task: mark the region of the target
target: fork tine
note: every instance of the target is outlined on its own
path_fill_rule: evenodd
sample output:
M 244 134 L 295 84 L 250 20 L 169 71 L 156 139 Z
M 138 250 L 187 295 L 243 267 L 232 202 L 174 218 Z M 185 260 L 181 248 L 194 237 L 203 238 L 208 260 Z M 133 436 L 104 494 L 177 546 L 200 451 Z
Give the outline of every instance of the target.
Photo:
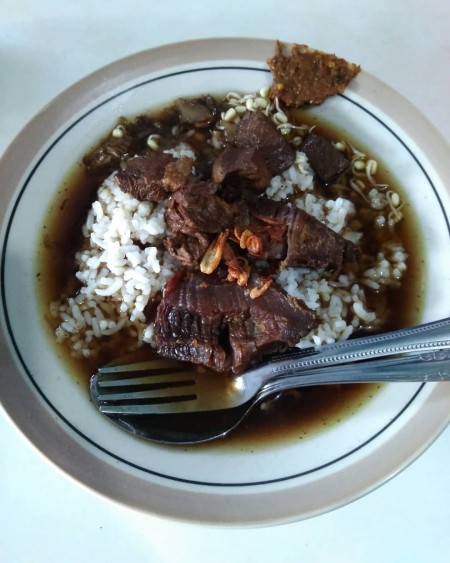
M 100 412 L 107 415 L 143 415 L 166 414 L 173 414 L 191 412 L 190 402 L 196 399 L 194 396 L 187 396 L 180 401 L 170 403 L 170 410 L 168 411 L 166 407 L 167 403 L 143 404 L 137 404 L 115 405 L 109 404 L 103 405 L 99 405 Z
M 197 397 L 194 392 L 188 395 L 189 389 L 185 389 L 193 386 L 194 382 L 189 385 L 185 385 L 163 389 L 156 389 L 140 391 L 136 391 L 117 393 L 116 392 L 110 393 L 103 393 L 98 395 L 98 400 L 101 401 L 116 402 L 140 400 L 144 399 L 148 400 L 155 399 L 161 400 L 161 402 L 168 402 L 175 397 L 182 397 L 189 396 L 193 398 Z
M 98 372 L 102 374 L 130 373 L 142 371 L 146 371 L 150 373 L 154 371 L 159 373 L 163 372 L 174 373 L 182 371 L 186 371 L 187 367 L 185 363 L 179 362 L 172 360 L 162 358 L 160 359 L 150 360 L 120 365 L 109 365 L 99 368 Z
M 185 363 L 171 361 L 143 362 L 137 365 L 121 366 L 117 369 L 113 366 L 98 370 L 91 378 L 90 386 L 92 399 L 102 413 L 110 415 L 136 415 L 169 414 L 187 412 L 213 410 L 218 407 L 222 409 L 224 405 L 235 406 L 236 392 L 241 395 L 244 388 L 236 384 L 236 378 L 216 377 L 206 370 L 194 369 Z
M 154 411 L 154 407 L 162 403 L 170 403 L 180 401 L 191 401 L 198 397 L 192 393 L 196 383 L 193 372 L 187 371 L 185 364 L 178 364 L 184 371 L 174 370 L 174 362 L 156 361 L 130 365 L 131 370 L 126 366 L 122 366 L 117 370 L 108 368 L 98 370 L 95 383 L 97 400 L 100 404 L 100 410 L 105 413 L 132 412 L 135 408 L 140 413 Z M 129 371 L 145 374 L 137 377 L 123 377 L 124 373 Z M 143 400 L 150 402 L 151 406 L 142 405 Z M 162 369 L 170 363 L 170 369 Z
M 100 389 L 107 388 L 130 387 L 137 387 L 147 385 L 163 387 L 165 386 L 177 384 L 192 384 L 194 381 L 193 373 L 188 371 L 187 372 L 165 373 L 159 373 L 144 375 L 139 377 L 115 379 L 109 374 L 100 373 L 97 382 L 97 387 Z

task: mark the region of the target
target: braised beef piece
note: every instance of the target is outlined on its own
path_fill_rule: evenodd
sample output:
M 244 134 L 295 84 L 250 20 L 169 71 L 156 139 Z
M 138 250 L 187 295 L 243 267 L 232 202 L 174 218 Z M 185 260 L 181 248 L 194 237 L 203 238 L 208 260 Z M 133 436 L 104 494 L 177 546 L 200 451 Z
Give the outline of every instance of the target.
M 259 149 L 255 148 L 228 148 L 221 153 L 214 162 L 212 170 L 212 177 L 213 181 L 219 184 L 223 183 L 225 180 L 235 186 L 237 185 L 241 188 L 251 187 L 258 191 L 264 191 L 268 186 L 272 177 L 271 171 L 266 163 L 263 152 Z
M 344 261 L 355 261 L 359 254 L 359 249 L 355 244 L 343 238 L 311 215 L 300 209 L 260 197 L 252 208 L 251 212 L 258 220 L 271 225 L 276 235 L 272 241 L 269 230 L 265 238 L 261 238 L 263 245 L 262 251 L 256 255 L 257 258 L 272 259 L 280 259 L 280 232 L 282 241 L 283 232 L 282 225 L 286 227 L 285 234 L 286 239 L 284 266 L 335 269 L 341 267 Z
M 237 148 L 255 148 L 261 151 L 268 167 L 273 174 L 279 174 L 291 166 L 295 159 L 295 150 L 289 143 L 280 133 L 273 122 L 261 112 L 246 112 L 237 126 L 234 140 Z
M 245 212 L 245 208 L 238 204 L 230 204 L 216 195 L 218 186 L 210 182 L 197 182 L 176 192 L 170 199 L 165 218 L 168 226 L 172 233 L 180 232 L 185 234 L 210 233 L 218 233 L 233 226 L 241 209 Z
M 161 201 L 167 198 L 173 191 L 178 189 L 187 182 L 187 179 L 191 172 L 192 160 L 185 157 L 178 162 L 169 154 L 159 151 L 152 151 L 130 159 L 126 161 L 124 169 L 118 172 L 116 178 L 121 189 L 125 192 L 142 201 L 147 200 L 157 202 Z
M 170 198 L 165 217 L 166 223 L 172 234 L 163 241 L 167 251 L 183 265 L 190 267 L 199 264 L 210 242 L 209 234 L 215 234 L 231 227 L 234 223 L 236 204 L 229 204 L 215 194 L 218 186 L 210 182 L 196 182 L 178 191 Z
M 181 156 L 168 164 L 165 169 L 162 181 L 163 185 L 167 188 L 169 192 L 174 192 L 186 185 L 188 179 L 192 172 L 192 168 L 193 160 L 189 157 L 185 156 Z
M 285 261 L 285 266 L 299 267 L 336 269 L 341 267 L 345 261 L 355 261 L 359 254 L 359 250 L 354 243 L 346 240 L 311 215 L 300 209 L 296 209 L 293 215 L 293 219 L 288 229 L 288 250 Z
M 344 172 L 349 168 L 350 164 L 349 160 L 336 148 L 330 140 L 314 132 L 310 132 L 301 144 L 300 150 L 305 153 L 311 166 L 320 180 L 326 184 L 333 182 Z
M 295 44 L 290 48 L 277 41 L 275 56 L 267 61 L 273 76 L 272 88 L 270 94 L 272 98 L 277 98 L 289 107 L 300 107 L 306 104 L 321 104 L 327 97 L 343 92 L 348 84 L 360 71 L 360 67 L 334 55 L 315 50 L 305 45 Z
M 221 279 L 218 275 L 206 275 L 196 272 L 182 272 L 177 274 L 168 282 L 161 302 L 158 307 L 155 325 L 155 333 L 159 353 L 164 356 L 203 365 L 218 371 L 231 371 L 236 374 L 243 372 L 249 364 L 268 348 L 273 349 L 274 345 L 294 345 L 316 325 L 315 314 L 301 302 L 287 296 L 281 289 L 274 285 L 270 286 L 263 295 L 255 299 L 250 299 L 250 289 L 262 281 L 253 277 L 247 289 Z
M 186 266 L 193 266 L 200 262 L 211 238 L 205 235 L 222 233 L 229 228 L 231 238 L 252 258 L 257 260 L 282 261 L 284 266 L 333 269 L 340 268 L 345 261 L 355 261 L 359 254 L 359 248 L 353 243 L 346 240 L 311 215 L 298 208 L 261 197 L 249 204 L 243 201 L 228 203 L 214 193 L 218 187 L 213 183 L 199 182 L 179 190 L 171 197 L 165 218 L 173 238 L 178 232 L 188 236 L 166 239 L 165 246 L 170 253 Z M 240 237 L 244 237 L 245 232 L 245 243 Z
M 133 141 L 132 137 L 126 136 L 116 138 L 111 135 L 83 158 L 83 163 L 88 173 L 93 175 L 97 175 L 105 177 L 118 168 L 122 159 L 128 154 Z
M 183 98 L 178 99 L 175 103 L 175 107 L 179 113 L 180 122 L 191 125 L 198 128 L 202 128 L 210 126 L 214 123 L 218 115 L 218 110 L 216 102 L 210 95 L 202 98 L 191 98 L 187 99 Z
M 161 201 L 167 197 L 168 191 L 162 182 L 167 165 L 175 160 L 171 155 L 158 151 L 154 151 L 130 159 L 125 163 L 125 168 L 117 173 L 117 180 L 121 189 L 125 192 L 140 200 Z
M 167 251 L 185 267 L 191 267 L 196 265 L 199 263 L 210 243 L 209 238 L 200 232 L 189 235 L 179 232 L 163 240 L 163 243 Z

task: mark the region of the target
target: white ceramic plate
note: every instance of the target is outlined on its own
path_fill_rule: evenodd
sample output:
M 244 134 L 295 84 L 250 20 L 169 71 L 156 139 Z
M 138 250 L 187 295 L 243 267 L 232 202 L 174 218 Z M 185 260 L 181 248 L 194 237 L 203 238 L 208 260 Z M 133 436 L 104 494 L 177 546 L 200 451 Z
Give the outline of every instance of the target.
M 409 384 L 388 386 L 352 417 L 309 440 L 279 444 L 251 451 L 171 448 L 152 444 L 128 435 L 100 416 L 59 360 L 44 331 L 34 284 L 35 247 L 49 202 L 69 169 L 99 137 L 107 133 L 120 115 L 132 116 L 181 96 L 233 91 L 252 92 L 271 82 L 265 62 L 274 52 L 272 41 L 240 39 L 218 39 L 171 45 L 134 55 L 98 71 L 64 92 L 30 123 L 9 148 L 0 163 L 2 231 L 1 252 L 2 327 L 0 397 L 6 411 L 20 429 L 39 450 L 72 477 L 103 495 L 138 509 L 173 518 L 224 525 L 257 525 L 285 522 L 313 516 L 349 502 L 386 481 L 419 455 L 440 433 L 450 419 L 450 387 L 444 384 Z M 445 144 L 420 113 L 394 91 L 363 71 L 343 96 L 337 96 L 314 111 L 324 119 L 343 126 L 389 166 L 406 190 L 419 219 L 427 250 L 424 322 L 450 315 L 449 212 L 449 157 Z

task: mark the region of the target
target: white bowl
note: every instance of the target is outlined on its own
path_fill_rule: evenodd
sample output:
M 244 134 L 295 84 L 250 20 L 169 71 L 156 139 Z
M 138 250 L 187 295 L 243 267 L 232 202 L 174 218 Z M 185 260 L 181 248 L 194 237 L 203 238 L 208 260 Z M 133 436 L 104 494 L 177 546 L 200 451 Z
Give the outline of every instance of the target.
M 168 517 L 213 524 L 254 525 L 285 522 L 313 516 L 351 501 L 389 479 L 419 455 L 445 427 L 450 418 L 450 386 L 443 384 L 416 384 L 388 385 L 355 415 L 308 440 L 297 443 L 283 442 L 251 451 L 210 448 L 192 449 L 165 447 L 130 436 L 100 416 L 50 345 L 37 303 L 34 276 L 35 248 L 49 203 L 70 168 L 101 136 L 108 133 L 121 115 L 132 116 L 181 96 L 223 93 L 232 90 L 252 93 L 271 81 L 265 62 L 274 52 L 274 42 L 262 40 L 220 39 L 188 42 L 154 49 L 123 59 L 87 77 L 56 98 L 20 134 L 0 161 L 2 230 L 1 247 L 2 333 L 0 343 L 1 363 L 0 396 L 4 409 L 23 433 L 40 451 L 75 479 L 99 493 L 137 509 Z M 446 144 L 413 106 L 377 79 L 362 71 L 343 96 L 337 96 L 313 111 L 319 116 L 344 128 L 385 163 L 405 189 L 419 221 L 426 248 L 426 275 L 423 322 L 449 316 L 450 177 Z

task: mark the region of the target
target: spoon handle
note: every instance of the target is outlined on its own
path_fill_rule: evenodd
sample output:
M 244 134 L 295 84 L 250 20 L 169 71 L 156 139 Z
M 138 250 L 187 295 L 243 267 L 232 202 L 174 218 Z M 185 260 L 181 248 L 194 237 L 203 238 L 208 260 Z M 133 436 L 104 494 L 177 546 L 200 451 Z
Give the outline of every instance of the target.
M 417 353 L 397 358 L 387 358 L 373 359 L 357 363 L 320 367 L 296 374 L 279 377 L 270 381 L 264 385 L 258 394 L 258 401 L 273 393 L 302 386 L 347 383 L 392 382 L 435 382 L 450 381 L 450 349 Z
M 292 374 L 302 370 L 331 365 L 336 365 L 365 360 L 381 356 L 388 356 L 397 354 L 444 349 L 450 348 L 450 317 L 441 320 L 391 332 L 375 335 L 329 344 L 314 348 L 301 350 L 276 358 L 267 365 L 267 372 L 263 375 L 266 382 L 274 377 Z

